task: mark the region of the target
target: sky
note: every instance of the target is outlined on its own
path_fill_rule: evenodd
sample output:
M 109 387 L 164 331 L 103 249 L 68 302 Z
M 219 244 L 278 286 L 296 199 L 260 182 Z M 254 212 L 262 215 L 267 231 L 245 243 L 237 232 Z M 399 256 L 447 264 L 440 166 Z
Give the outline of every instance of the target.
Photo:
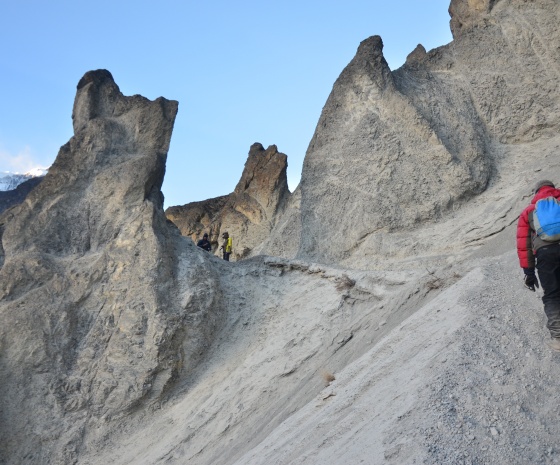
M 448 9 L 450 0 L 285 0 L 281 2 L 253 1 L 121 0 L 87 2 L 82 0 L 0 0 L 0 171 L 23 172 L 52 164 L 59 150 L 73 135 L 71 116 L 77 83 L 87 70 L 108 69 L 124 95 L 140 94 L 152 100 L 162 96 L 179 102 L 179 110 L 173 131 L 162 189 L 166 207 L 212 198 L 232 192 L 240 177 L 251 145 L 259 141 L 265 148 L 273 144 L 288 157 L 288 183 L 291 191 L 298 185 L 304 156 L 324 105 L 336 79 L 355 54 L 360 42 L 373 35 L 381 35 L 384 45 L 384 55 L 392 71 L 402 66 L 408 55 L 420 42 L 428 51 L 451 42 Z

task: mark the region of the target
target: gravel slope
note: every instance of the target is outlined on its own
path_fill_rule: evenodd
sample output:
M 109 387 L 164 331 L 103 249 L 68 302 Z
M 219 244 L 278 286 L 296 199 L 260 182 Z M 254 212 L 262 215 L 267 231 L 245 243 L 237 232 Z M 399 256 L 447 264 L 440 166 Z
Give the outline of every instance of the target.
M 560 354 L 553 353 L 543 345 L 545 319 L 538 296 L 523 288 L 514 253 L 508 253 L 496 259 L 487 260 L 396 328 L 365 355 L 338 374 L 336 380 L 315 399 L 277 428 L 266 440 L 235 463 L 239 464 L 386 463 L 473 464 L 556 463 L 560 462 L 560 424 L 558 420 L 560 400 L 557 379 L 560 362 Z

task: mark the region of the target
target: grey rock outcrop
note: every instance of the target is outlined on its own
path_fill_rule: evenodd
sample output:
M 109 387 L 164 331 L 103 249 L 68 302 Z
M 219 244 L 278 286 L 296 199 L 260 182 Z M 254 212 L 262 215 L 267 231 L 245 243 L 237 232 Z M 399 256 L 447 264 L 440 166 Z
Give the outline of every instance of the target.
M 167 217 L 176 224 L 184 236 L 189 236 L 195 241 L 201 238 L 203 233 L 207 232 L 213 245 L 213 251 L 219 253 L 220 236 L 226 230 L 233 239 L 233 257 L 237 260 L 253 255 L 255 251 L 269 236 L 290 199 L 286 173 L 287 165 L 287 156 L 279 152 L 274 144 L 265 149 L 260 143 L 254 143 L 251 147 L 242 175 L 233 193 L 201 202 L 195 202 L 180 206 L 169 207 L 166 211 Z
M 530 143 L 556 134 L 560 125 L 558 3 L 551 0 L 525 2 L 513 0 L 487 1 L 453 0 L 450 9 L 455 39 L 452 43 L 426 53 L 421 45 L 409 56 L 404 66 L 392 73 L 383 57 L 381 37 L 374 36 L 362 42 L 355 57 L 340 75 L 326 103 L 305 157 L 301 182 L 301 244 L 297 257 L 335 263 L 347 260 L 354 255 L 369 254 L 374 261 L 387 255 L 387 243 L 413 251 L 402 232 L 417 229 L 427 222 L 439 222 L 470 199 L 484 191 L 497 171 L 496 165 L 509 145 Z
M 338 79 L 325 106 L 306 156 L 302 173 L 302 224 L 304 230 L 300 252 L 303 257 L 323 257 L 327 261 L 337 261 L 369 235 L 378 231 L 389 232 L 414 225 L 438 216 L 456 202 L 480 192 L 486 187 L 491 168 L 485 156 L 485 139 L 480 130 L 476 114 L 463 106 L 443 105 L 450 117 L 454 117 L 456 124 L 462 124 L 465 130 L 457 135 L 461 140 L 448 140 L 435 125 L 433 119 L 421 112 L 411 99 L 401 92 L 383 56 L 381 37 L 375 36 L 362 42 L 355 57 Z M 446 92 L 462 102 L 469 100 L 466 95 Z
M 180 374 L 188 373 L 195 367 L 218 324 L 220 294 L 213 284 L 214 273 L 200 252 L 165 219 L 161 186 L 171 134 L 178 104 L 160 97 L 153 102 L 141 96 L 124 97 L 107 70 L 87 72 L 79 82 L 73 110 L 74 136 L 62 147 L 53 166 L 41 184 L 29 194 L 26 201 L 0 216 L 1 249 L 0 290 L 0 322 L 1 462 L 10 458 L 10 463 L 74 463 L 85 438 L 110 432 L 111 420 L 138 409 L 158 405 L 167 389 Z
M 452 34 L 456 38 L 464 32 L 478 25 L 482 25 L 487 21 L 491 21 L 489 14 L 493 6 L 500 0 L 452 0 L 448 10 L 451 17 L 450 22 L 450 26 Z

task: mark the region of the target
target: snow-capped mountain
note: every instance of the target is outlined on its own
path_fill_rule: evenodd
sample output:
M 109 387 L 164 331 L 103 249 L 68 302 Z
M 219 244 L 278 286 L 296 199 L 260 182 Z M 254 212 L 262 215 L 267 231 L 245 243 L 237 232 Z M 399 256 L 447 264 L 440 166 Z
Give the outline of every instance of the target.
M 0 191 L 8 191 L 16 189 L 17 186 L 26 181 L 32 178 L 44 176 L 48 170 L 43 168 L 36 168 L 24 174 L 7 172 L 0 172 Z

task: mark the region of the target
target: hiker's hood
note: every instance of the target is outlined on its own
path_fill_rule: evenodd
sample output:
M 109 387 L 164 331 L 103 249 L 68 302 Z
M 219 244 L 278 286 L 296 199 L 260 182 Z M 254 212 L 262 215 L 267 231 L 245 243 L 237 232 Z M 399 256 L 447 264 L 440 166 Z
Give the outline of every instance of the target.
M 560 199 L 560 189 L 557 189 L 551 186 L 544 186 L 539 189 L 539 191 L 535 195 L 530 203 L 535 204 L 538 200 L 552 196 L 558 199 Z

